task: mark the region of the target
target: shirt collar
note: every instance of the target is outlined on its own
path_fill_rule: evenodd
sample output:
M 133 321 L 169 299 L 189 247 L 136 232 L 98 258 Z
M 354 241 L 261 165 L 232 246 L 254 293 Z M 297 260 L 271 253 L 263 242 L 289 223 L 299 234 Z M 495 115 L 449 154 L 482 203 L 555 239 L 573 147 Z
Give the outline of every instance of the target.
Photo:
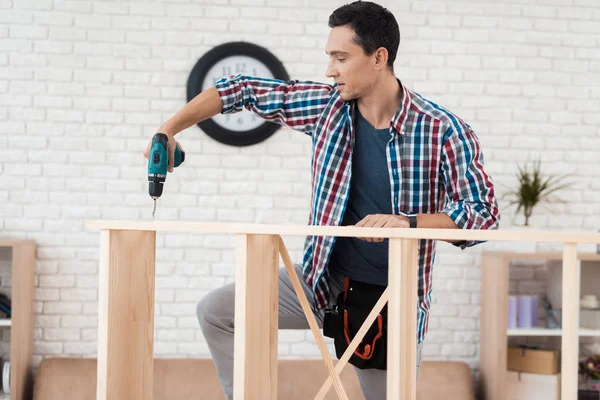
M 402 83 L 398 78 L 398 82 L 402 90 L 402 98 L 400 106 L 391 121 L 392 125 L 399 134 L 405 135 L 405 130 L 404 126 L 408 115 L 408 111 L 412 105 L 411 96 L 409 91 Z
M 404 125 L 408 115 L 408 111 L 412 104 L 411 97 L 409 91 L 402 83 L 398 78 L 397 80 L 399 84 L 402 89 L 402 96 L 401 103 L 398 109 L 394 115 L 391 121 L 391 126 L 401 135 L 405 135 L 405 130 Z M 355 114 L 354 109 L 357 105 L 357 99 L 350 100 L 344 101 L 350 108 L 352 111 L 352 118 Z

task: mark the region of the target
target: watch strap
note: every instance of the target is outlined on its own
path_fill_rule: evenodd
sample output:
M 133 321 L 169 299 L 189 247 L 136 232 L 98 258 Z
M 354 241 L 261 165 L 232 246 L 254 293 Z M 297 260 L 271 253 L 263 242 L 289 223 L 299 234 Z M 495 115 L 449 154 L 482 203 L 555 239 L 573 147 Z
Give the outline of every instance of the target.
M 410 215 L 408 216 L 410 227 L 411 228 L 416 228 L 417 226 L 417 216 L 415 215 Z

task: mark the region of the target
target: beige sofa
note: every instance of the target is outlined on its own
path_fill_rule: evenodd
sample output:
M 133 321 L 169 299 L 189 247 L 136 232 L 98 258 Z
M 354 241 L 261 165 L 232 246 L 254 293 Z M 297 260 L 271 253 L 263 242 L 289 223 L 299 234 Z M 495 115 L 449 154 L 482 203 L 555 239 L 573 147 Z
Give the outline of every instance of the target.
M 225 400 L 224 395 L 219 383 L 212 359 L 156 359 L 154 363 L 154 400 L 190 400 L 194 399 L 211 400 Z M 87 400 L 96 398 L 96 359 L 68 358 L 49 358 L 43 360 L 40 364 L 34 386 L 34 400 Z M 460 400 L 474 400 L 471 371 L 465 363 L 444 361 L 423 361 L 417 384 L 417 400 L 447 399 Z M 289 400 L 308 400 L 313 398 L 327 375 L 323 360 L 280 360 L 278 376 L 278 398 Z M 348 365 L 342 373 L 342 380 L 350 400 L 364 400 L 358 381 L 352 367 Z M 337 399 L 333 388 L 325 399 Z

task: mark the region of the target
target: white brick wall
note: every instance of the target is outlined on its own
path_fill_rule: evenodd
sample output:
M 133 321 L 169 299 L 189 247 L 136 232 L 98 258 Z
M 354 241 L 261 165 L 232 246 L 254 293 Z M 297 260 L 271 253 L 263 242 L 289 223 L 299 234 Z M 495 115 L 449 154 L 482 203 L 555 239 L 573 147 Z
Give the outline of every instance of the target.
M 327 17 L 340 1 L 302 0 L 250 0 L 126 2 L 94 1 L 0 0 L 0 236 L 34 238 L 38 244 L 35 338 L 35 359 L 57 355 L 94 356 L 96 347 L 98 233 L 84 229 L 84 219 L 150 219 L 152 203 L 146 192 L 145 161 L 141 154 L 154 130 L 185 103 L 185 81 L 196 60 L 213 46 L 231 40 L 245 40 L 269 47 L 282 61 L 293 78 L 325 80 Z M 560 194 L 569 203 L 537 208 L 532 223 L 541 228 L 595 230 L 600 228 L 600 131 L 598 113 L 600 106 L 600 4 L 599 0 L 478 1 L 390 1 L 380 2 L 393 10 L 401 26 L 402 41 L 396 67 L 397 74 L 411 88 L 454 111 L 472 125 L 482 141 L 487 169 L 496 181 L 499 196 L 503 196 L 514 182 L 516 163 L 542 156 L 547 173 L 572 173 L 576 186 Z M 213 142 L 195 126 L 179 136 L 189 155 L 185 166 L 169 177 L 158 207 L 156 219 L 304 223 L 308 212 L 310 141 L 302 134 L 283 129 L 265 143 L 247 148 L 232 148 Z M 209 356 L 195 317 L 195 304 L 205 293 L 233 279 L 233 238 L 223 236 L 160 234 L 158 238 L 156 337 L 156 356 Z M 425 359 L 463 359 L 476 369 L 478 358 L 480 246 L 463 252 L 440 243 L 434 275 L 433 307 Z M 280 341 L 281 357 L 315 357 L 318 353 L 307 332 L 283 332 Z M 295 261 L 301 258 L 302 238 L 286 238 Z M 513 224 L 513 211 L 502 198 L 503 229 Z

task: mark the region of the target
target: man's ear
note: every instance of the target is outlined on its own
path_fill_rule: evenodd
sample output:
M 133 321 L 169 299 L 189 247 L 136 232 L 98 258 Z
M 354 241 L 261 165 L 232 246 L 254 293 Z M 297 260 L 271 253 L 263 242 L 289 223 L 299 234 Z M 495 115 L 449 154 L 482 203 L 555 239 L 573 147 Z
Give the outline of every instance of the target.
M 388 52 L 386 48 L 382 47 L 381 47 L 376 50 L 374 54 L 375 58 L 375 65 L 374 65 L 376 69 L 382 69 L 387 67 L 388 56 Z

